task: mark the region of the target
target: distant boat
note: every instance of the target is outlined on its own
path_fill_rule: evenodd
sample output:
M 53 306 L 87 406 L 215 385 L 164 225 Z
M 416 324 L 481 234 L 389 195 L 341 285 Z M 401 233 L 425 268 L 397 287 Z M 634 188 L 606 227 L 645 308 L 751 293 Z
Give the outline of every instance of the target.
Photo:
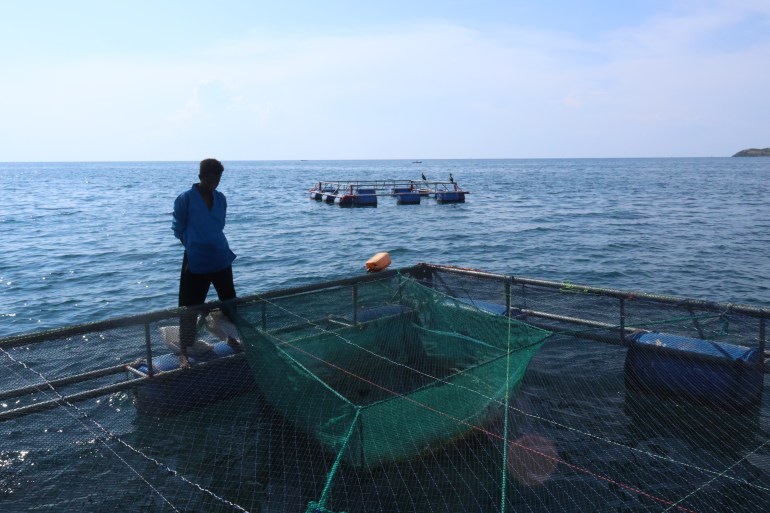
M 417 160 L 412 162 L 414 164 L 420 164 L 423 162 L 418 160 Z

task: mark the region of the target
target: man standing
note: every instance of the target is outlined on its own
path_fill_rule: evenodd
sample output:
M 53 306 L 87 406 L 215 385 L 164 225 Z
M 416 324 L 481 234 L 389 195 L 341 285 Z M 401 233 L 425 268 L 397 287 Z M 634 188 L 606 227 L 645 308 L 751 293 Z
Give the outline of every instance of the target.
M 204 304 L 210 287 L 213 283 L 220 301 L 236 298 L 232 270 L 232 263 L 237 256 L 230 250 L 224 231 L 227 205 L 225 195 L 217 190 L 224 168 L 221 162 L 215 159 L 206 159 L 200 162 L 199 175 L 199 182 L 178 196 L 174 203 L 172 229 L 175 235 L 185 247 L 179 286 L 179 306 L 191 306 Z M 180 365 L 188 368 L 187 349 L 194 344 L 196 337 L 197 313 L 183 316 L 180 320 Z M 237 341 L 229 339 L 230 345 L 237 346 Z

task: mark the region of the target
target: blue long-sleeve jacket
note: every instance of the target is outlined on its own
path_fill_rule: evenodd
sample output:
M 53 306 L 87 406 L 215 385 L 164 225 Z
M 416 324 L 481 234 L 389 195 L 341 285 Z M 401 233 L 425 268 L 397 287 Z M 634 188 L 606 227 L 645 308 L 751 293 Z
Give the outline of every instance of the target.
M 180 195 L 175 199 L 172 226 L 173 234 L 181 240 L 186 250 L 190 272 L 198 274 L 221 271 L 231 265 L 236 256 L 230 249 L 224 231 L 227 205 L 225 195 L 215 190 L 213 194 L 213 206 L 210 211 L 205 202 L 194 186 Z

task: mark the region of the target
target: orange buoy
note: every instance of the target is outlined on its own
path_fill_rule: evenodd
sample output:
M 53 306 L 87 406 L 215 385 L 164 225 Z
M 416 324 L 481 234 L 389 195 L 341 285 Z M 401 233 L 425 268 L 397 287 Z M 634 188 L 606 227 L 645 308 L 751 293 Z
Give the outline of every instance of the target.
M 390 255 L 386 252 L 380 252 L 371 257 L 365 264 L 367 272 L 377 272 L 383 270 L 389 266 L 391 262 Z

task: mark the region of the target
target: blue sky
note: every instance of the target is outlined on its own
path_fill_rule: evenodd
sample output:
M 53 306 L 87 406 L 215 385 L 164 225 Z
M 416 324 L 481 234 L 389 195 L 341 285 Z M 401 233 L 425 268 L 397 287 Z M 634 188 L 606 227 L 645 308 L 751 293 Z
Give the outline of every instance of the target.
M 468 0 L 464 1 L 237 1 L 12 1 L 0 0 L 0 161 L 198 160 L 207 155 L 225 160 L 443 158 L 533 158 L 726 156 L 744 148 L 770 146 L 770 4 L 767 0 L 565 1 Z

